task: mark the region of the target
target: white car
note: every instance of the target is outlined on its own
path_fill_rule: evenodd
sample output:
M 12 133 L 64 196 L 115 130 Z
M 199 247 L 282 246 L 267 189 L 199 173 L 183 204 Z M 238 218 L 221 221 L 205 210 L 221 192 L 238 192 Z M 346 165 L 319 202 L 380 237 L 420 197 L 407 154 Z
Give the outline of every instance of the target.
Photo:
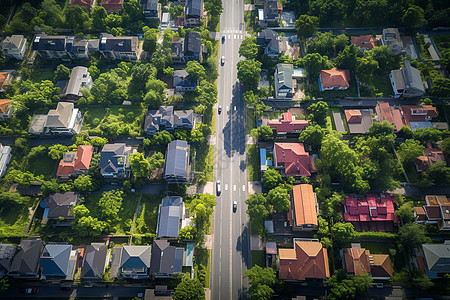
M 216 193 L 218 197 L 221 193 L 221 185 L 220 180 L 217 180 L 216 185 Z
M 225 61 L 225 57 L 223 56 L 222 55 L 221 61 L 221 65 L 224 65 Z

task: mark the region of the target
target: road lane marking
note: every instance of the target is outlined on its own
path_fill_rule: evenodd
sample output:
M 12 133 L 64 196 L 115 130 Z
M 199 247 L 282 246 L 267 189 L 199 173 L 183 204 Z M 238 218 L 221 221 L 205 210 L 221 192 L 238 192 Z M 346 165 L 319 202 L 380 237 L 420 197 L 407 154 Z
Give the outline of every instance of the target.
M 243 37 L 244 36 L 240 35 L 240 39 L 243 39 Z
M 236 33 L 234 36 L 234 39 L 236 39 Z
M 236 191 L 236 185 L 233 185 L 233 190 Z
M 228 190 L 228 184 L 225 184 L 225 190 Z
M 231 39 L 231 35 L 228 35 L 228 39 Z
M 245 185 L 243 185 L 242 190 L 243 188 L 243 192 L 245 192 Z

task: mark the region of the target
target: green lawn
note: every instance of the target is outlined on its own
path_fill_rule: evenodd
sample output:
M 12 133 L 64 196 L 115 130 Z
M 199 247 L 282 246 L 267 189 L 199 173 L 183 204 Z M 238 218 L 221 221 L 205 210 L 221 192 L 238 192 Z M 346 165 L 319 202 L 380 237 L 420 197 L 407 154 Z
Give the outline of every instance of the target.
M 134 233 L 139 234 L 152 233 L 156 234 L 157 221 L 158 217 L 158 207 L 161 202 L 161 199 L 165 196 L 159 195 L 155 195 L 143 194 L 141 201 L 141 211 L 136 220 L 134 231 Z
M 247 133 L 250 134 L 251 130 L 254 128 L 256 128 L 255 111 L 255 110 L 251 108 L 247 108 L 246 111 L 247 118 L 246 123 Z
M 372 81 L 373 85 L 378 92 L 383 93 L 383 97 L 384 96 L 392 95 L 393 93 L 392 87 L 389 78 L 390 77 L 386 74 L 380 74 L 376 73 L 372 78 Z
M 344 97 L 358 97 L 356 83 L 353 79 L 350 83 L 350 87 L 348 89 L 344 90 L 335 90 L 319 92 L 318 90 L 316 94 L 317 96 L 318 97 L 322 97 L 325 99 L 329 98 Z
M 384 242 L 378 242 L 374 243 L 368 242 L 361 242 L 361 248 L 364 248 L 371 251 L 369 252 L 372 254 L 389 254 L 389 250 L 391 247 L 392 246 L 388 243 Z
M 197 150 L 196 156 L 195 167 L 195 171 L 201 172 L 205 171 L 206 173 L 207 181 L 213 181 L 213 177 L 214 155 L 214 145 L 204 145 L 201 150 Z
M 425 48 L 425 44 L 423 35 L 419 35 L 415 37 L 416 42 L 418 50 L 419 50 L 421 58 L 424 59 L 431 59 L 431 56 L 427 49 Z
M 28 171 L 36 175 L 36 176 L 43 175 L 46 180 L 50 180 L 50 179 L 54 178 L 54 174 L 56 170 L 57 164 L 60 163 L 56 160 L 51 159 L 47 154 L 41 154 L 43 155 L 38 155 L 32 159 L 27 160 L 25 164 L 25 171 Z
M 248 163 L 249 181 L 260 181 L 261 179 L 260 175 L 260 171 L 259 156 L 258 158 L 259 152 L 257 146 L 253 144 L 249 144 L 251 145 L 248 145 Z
M 216 115 L 216 110 L 212 108 L 210 112 L 205 112 L 203 116 L 203 123 L 208 125 L 209 128 L 211 133 L 209 134 L 214 135 L 215 133 Z
M 256 265 L 259 265 L 260 267 L 265 268 L 265 255 L 263 250 L 253 250 L 251 251 L 252 259 L 252 267 Z
M 30 202 L 21 205 L 17 204 L 13 204 L 9 206 L 3 204 L 0 210 L 0 237 L 8 237 L 23 236 L 27 227 L 29 220 L 30 215 L 28 208 L 33 205 L 33 200 L 28 201 Z

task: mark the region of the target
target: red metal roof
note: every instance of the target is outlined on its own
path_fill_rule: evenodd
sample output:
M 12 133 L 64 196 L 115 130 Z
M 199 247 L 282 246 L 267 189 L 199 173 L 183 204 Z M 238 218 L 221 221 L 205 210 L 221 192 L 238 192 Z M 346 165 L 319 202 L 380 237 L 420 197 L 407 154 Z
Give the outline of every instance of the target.
M 389 122 L 394 125 L 396 131 L 399 131 L 404 124 L 404 122 L 402 118 L 400 110 L 396 108 L 392 107 L 386 102 L 378 102 L 375 109 L 379 120 L 381 122 L 385 120 Z
M 295 131 L 302 130 L 308 126 L 308 121 L 306 120 L 293 120 L 292 114 L 289 112 L 287 112 L 282 114 L 282 119 L 281 121 L 277 119 L 269 120 L 268 124 L 272 129 L 276 129 L 277 133 L 290 133 Z

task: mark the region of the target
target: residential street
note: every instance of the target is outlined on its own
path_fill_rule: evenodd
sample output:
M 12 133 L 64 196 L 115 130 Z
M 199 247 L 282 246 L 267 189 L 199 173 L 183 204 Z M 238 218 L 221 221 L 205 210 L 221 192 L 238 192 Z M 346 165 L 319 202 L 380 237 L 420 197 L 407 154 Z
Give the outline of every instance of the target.
M 241 98 L 242 93 L 237 77 L 236 63 L 240 60 L 238 50 L 241 42 L 245 36 L 243 14 L 243 1 L 225 0 L 223 4 L 224 9 L 221 19 L 221 34 L 225 36 L 225 42 L 220 41 L 219 58 L 225 56 L 225 62 L 223 66 L 219 65 L 218 91 L 219 95 L 218 105 L 222 105 L 222 113 L 217 116 L 216 127 L 215 162 L 214 166 L 215 174 L 215 182 L 220 179 L 222 193 L 217 198 L 217 203 L 213 217 L 213 242 L 211 276 L 211 299 L 245 299 L 248 283 L 242 277 L 244 272 L 251 266 L 251 258 L 248 222 L 245 201 L 247 197 L 247 185 L 248 181 L 246 157 L 246 133 L 244 104 Z M 233 212 L 233 201 L 237 201 L 237 211 Z

